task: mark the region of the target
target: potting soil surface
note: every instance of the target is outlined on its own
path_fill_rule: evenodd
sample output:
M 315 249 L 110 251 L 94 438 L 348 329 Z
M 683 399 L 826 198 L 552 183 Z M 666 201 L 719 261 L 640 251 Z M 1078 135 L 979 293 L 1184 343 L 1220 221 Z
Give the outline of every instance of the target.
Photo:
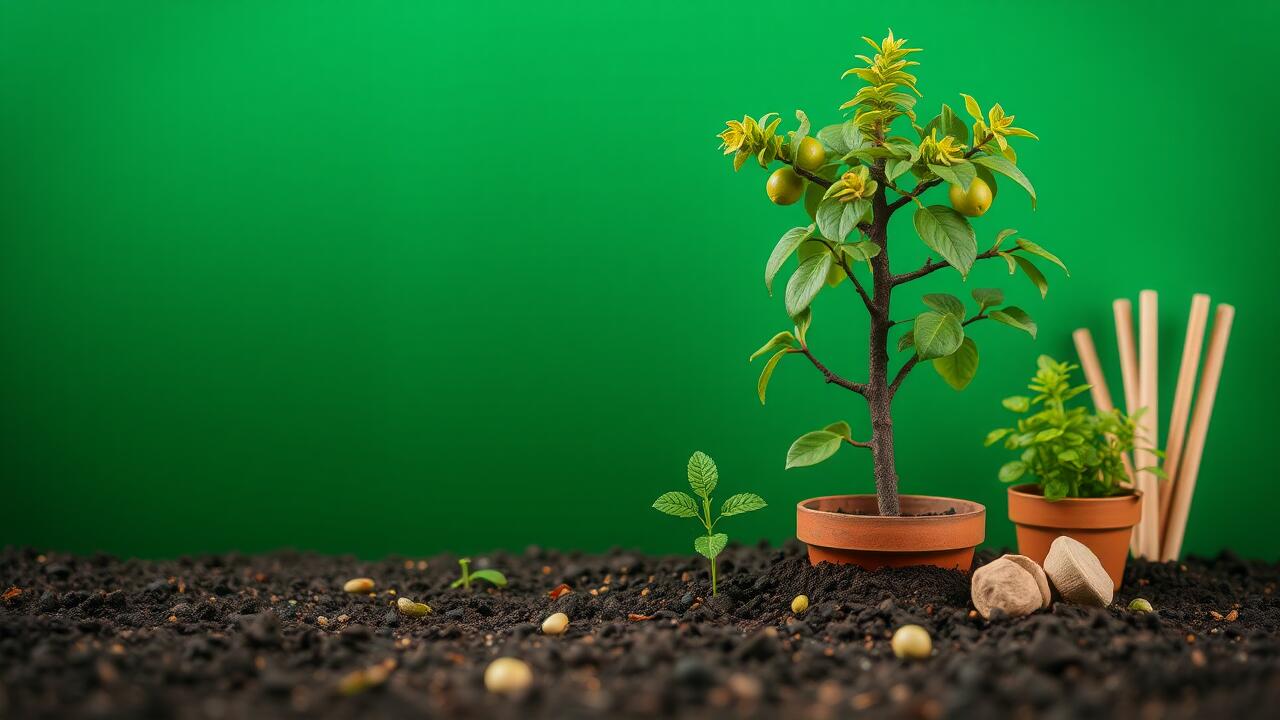
M 1280 565 L 1242 560 L 1234 555 L 1159 564 L 1130 560 L 1124 583 L 1107 609 L 1055 604 L 1029 617 L 983 619 L 971 610 L 967 575 L 931 568 L 867 571 L 851 567 L 810 566 L 799 545 L 728 548 L 721 557 L 719 595 L 710 596 L 706 561 L 695 557 L 658 558 L 624 552 L 590 555 L 539 550 L 475 557 L 472 568 L 498 567 L 511 581 L 501 590 L 479 581 L 469 590 L 449 588 L 459 569 L 453 556 L 376 561 L 292 553 L 144 561 L 6 549 L 0 556 L 0 718 L 146 717 L 151 718 L 377 717 L 580 718 L 600 717 L 1213 718 L 1277 717 L 1280 707 Z M 521 658 L 533 669 L 531 686 L 508 696 L 486 691 L 484 668 L 501 655 Z M 933 654 L 922 661 L 898 660 L 889 646 L 894 629 L 909 622 L 925 627 L 933 638 Z M 400 596 L 428 603 L 434 611 L 422 618 L 404 617 L 394 606 Z M 542 635 L 542 619 L 559 610 L 571 619 L 565 635 Z M 375 580 L 374 594 L 346 594 L 343 583 L 358 576 Z M 1126 609 L 1134 597 L 1149 599 L 1156 612 L 1145 614 Z M 789 607 L 800 593 L 810 597 L 810 609 L 797 617 Z M 563 582 L 572 590 L 553 600 L 548 593 Z M 997 555 L 980 551 L 978 565 Z

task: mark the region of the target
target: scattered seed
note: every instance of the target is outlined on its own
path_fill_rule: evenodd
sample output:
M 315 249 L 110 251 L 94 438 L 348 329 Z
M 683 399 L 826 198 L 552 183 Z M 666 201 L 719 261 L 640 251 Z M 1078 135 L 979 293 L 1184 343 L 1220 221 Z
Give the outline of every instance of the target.
M 1129 604 L 1127 608 L 1131 611 L 1142 613 L 1146 613 L 1153 612 L 1154 609 L 1150 602 L 1143 598 L 1134 598 Z
M 1238 619 L 1239 615 L 1238 610 L 1233 609 L 1226 615 L 1225 620 L 1228 622 L 1234 622 Z
M 646 588 L 648 587 L 642 589 L 640 595 L 643 597 L 648 596 L 650 593 L 650 588 Z
M 542 624 L 542 632 L 546 635 L 557 636 L 563 634 L 566 630 L 570 621 L 567 615 L 561 612 L 557 612 L 546 618 Z
M 897 657 L 904 659 L 924 659 L 930 656 L 932 649 L 932 642 L 928 631 L 918 625 L 908 624 L 897 629 L 892 637 L 891 646 L 894 653 Z
M 355 594 L 366 594 L 371 592 L 375 585 L 373 580 L 369 578 L 355 578 L 346 582 L 343 587 L 344 592 Z
M 328 618 L 322 615 L 317 617 L 316 620 L 317 624 L 323 627 L 328 626 L 329 622 Z
M 405 597 L 401 597 L 397 599 L 397 608 L 403 614 L 410 617 L 422 617 L 432 612 L 432 608 L 428 605 L 424 603 L 416 602 L 409 598 Z
M 798 615 L 804 613 L 809 607 L 809 598 L 805 595 L 802 594 L 795 597 L 792 601 L 790 606 L 793 613 Z
M 1223 621 L 1226 617 L 1220 613 L 1216 611 L 1210 610 L 1210 614 L 1212 618 L 1218 621 Z
M 24 592 L 20 587 L 12 586 L 3 593 L 0 598 L 7 602 L 11 601 L 19 597 Z
M 339 692 L 349 696 L 361 693 L 381 685 L 385 682 L 389 675 L 396 665 L 395 660 L 387 660 L 377 665 L 364 669 L 355 671 L 343 677 L 338 686 Z
M 638 622 L 647 621 L 652 619 L 653 615 L 648 615 L 633 613 L 628 613 L 628 621 Z
M 559 598 L 568 593 L 572 592 L 570 586 L 564 583 L 560 584 L 548 592 L 549 597 L 554 600 Z
M 510 657 L 501 657 L 490 663 L 484 672 L 484 682 L 486 687 L 490 692 L 500 694 L 514 694 L 525 690 L 532 684 L 533 678 L 531 669 L 525 662 L 519 659 Z
M 335 619 L 340 623 L 346 623 L 350 618 L 346 613 L 340 615 Z

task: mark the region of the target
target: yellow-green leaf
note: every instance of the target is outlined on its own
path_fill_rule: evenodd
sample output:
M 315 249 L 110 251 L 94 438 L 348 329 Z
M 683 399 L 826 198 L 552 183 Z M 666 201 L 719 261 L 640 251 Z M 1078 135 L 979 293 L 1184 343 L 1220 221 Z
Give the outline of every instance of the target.
M 765 405 L 767 387 L 777 363 L 790 351 L 783 349 L 771 356 L 764 367 L 758 381 L 758 394 L 761 404 Z

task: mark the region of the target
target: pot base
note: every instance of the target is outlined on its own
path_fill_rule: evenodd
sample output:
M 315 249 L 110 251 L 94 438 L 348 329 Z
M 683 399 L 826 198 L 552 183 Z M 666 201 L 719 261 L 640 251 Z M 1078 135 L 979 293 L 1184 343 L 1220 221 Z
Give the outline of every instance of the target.
M 797 505 L 797 538 L 807 544 L 810 562 L 815 565 L 821 562 L 856 565 L 868 569 L 929 565 L 968 572 L 972 566 L 974 549 L 985 538 L 985 507 L 975 502 L 944 497 L 900 495 L 900 508 L 906 515 L 891 517 L 878 515 L 876 495 L 836 495 L 805 500 Z

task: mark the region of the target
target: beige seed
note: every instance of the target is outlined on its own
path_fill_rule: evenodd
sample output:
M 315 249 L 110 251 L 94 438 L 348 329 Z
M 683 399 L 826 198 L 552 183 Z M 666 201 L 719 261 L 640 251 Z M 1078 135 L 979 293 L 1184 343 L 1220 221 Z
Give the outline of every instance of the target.
M 892 637 L 891 646 L 895 655 L 903 659 L 924 659 L 930 656 L 932 649 L 932 642 L 928 631 L 919 625 L 909 624 L 897 629 Z
M 372 592 L 375 584 L 373 580 L 369 578 L 355 578 L 346 582 L 343 587 L 343 590 L 348 593 L 359 594 L 366 594 Z
M 558 636 L 565 632 L 570 622 L 568 616 L 564 613 L 558 612 L 551 615 L 545 619 L 542 625 L 542 632 L 546 635 Z
M 1106 606 L 1111 603 L 1114 591 L 1114 584 L 1096 556 L 1083 544 L 1067 536 L 1060 536 L 1052 542 L 1044 563 L 1044 569 L 1059 594 L 1068 602 L 1087 605 Z
M 802 594 L 795 597 L 791 603 L 791 609 L 793 613 L 798 615 L 804 613 L 809 607 L 809 600 L 807 596 Z
M 416 602 L 409 598 L 403 597 L 397 598 L 397 608 L 404 615 L 412 617 L 422 617 L 432 612 L 430 606 L 424 603 Z
M 484 682 L 486 687 L 490 692 L 500 694 L 514 694 L 524 691 L 532 684 L 533 678 L 531 669 L 525 662 L 519 659 L 510 657 L 501 657 L 490 663 L 484 672 Z

